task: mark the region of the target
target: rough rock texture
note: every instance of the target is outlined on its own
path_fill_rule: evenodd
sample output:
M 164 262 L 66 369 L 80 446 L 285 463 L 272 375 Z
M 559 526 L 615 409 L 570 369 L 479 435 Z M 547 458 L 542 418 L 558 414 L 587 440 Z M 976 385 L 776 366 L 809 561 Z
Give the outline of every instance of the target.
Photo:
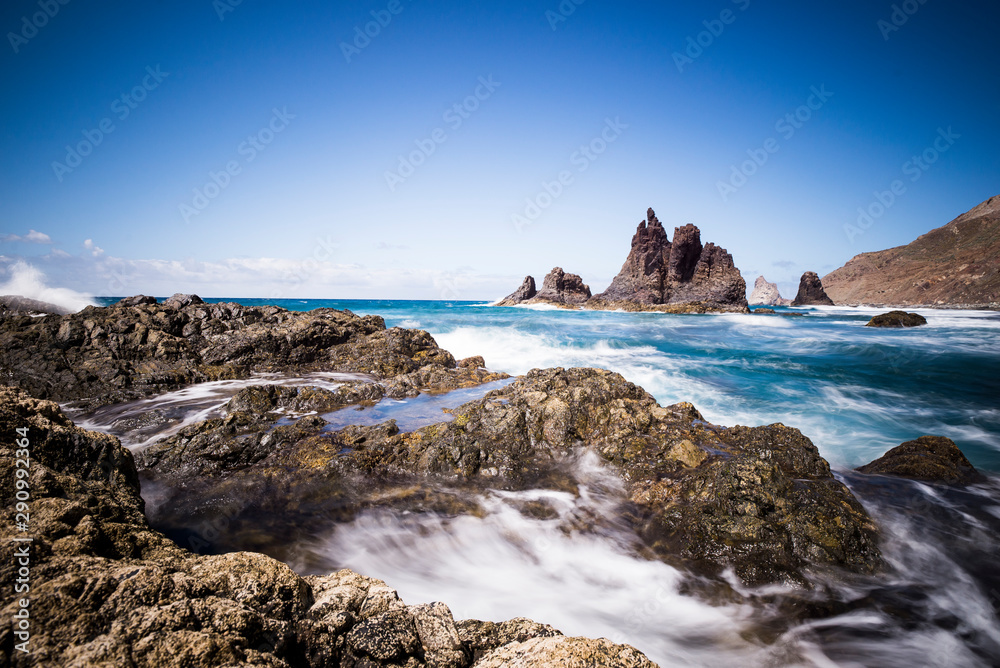
M 1000 308 L 1000 196 L 995 196 L 943 226 L 926 233 L 907 245 L 885 250 L 860 254 L 822 279 L 828 293 L 838 304 L 866 304 L 891 306 L 958 305 Z
M 549 646 L 507 644 L 559 634 L 553 629 L 524 620 L 495 624 L 473 621 L 456 624 L 448 608 L 440 603 L 407 607 L 385 583 L 345 570 L 323 576 L 300 577 L 285 565 L 263 555 L 244 552 L 199 557 L 178 547 L 147 525 L 132 457 L 114 437 L 79 429 L 63 416 L 56 404 L 31 398 L 12 388 L 0 387 L 0 491 L 6 499 L 14 498 L 15 471 L 24 453 L 17 452 L 18 428 L 27 428 L 30 457 L 30 530 L 16 531 L 16 505 L 7 503 L 0 512 L 0 575 L 7 584 L 15 581 L 22 545 L 12 539 L 30 536 L 30 638 L 26 655 L 15 648 L 22 641 L 10 623 L 0 626 L 0 665 L 78 668 L 130 666 L 136 668 L 226 667 L 277 668 L 342 666 L 348 668 L 392 666 L 466 668 L 478 657 L 488 665 L 581 665 L 592 658 L 605 656 L 639 665 L 643 657 L 630 647 L 580 639 L 563 639 Z M 6 586 L 0 596 L 0 614 L 11 621 L 23 595 Z
M 381 316 L 359 317 L 348 311 L 320 309 L 304 313 L 287 311 L 274 306 L 248 307 L 233 303 L 205 304 L 195 296 L 176 295 L 162 304 L 142 304 L 134 306 L 88 307 L 76 314 L 35 318 L 11 317 L 0 319 L 0 376 L 5 384 L 20 387 L 35 396 L 61 401 L 87 400 L 91 404 L 121 402 L 174 389 L 193 382 L 247 377 L 253 372 L 335 371 L 368 373 L 383 379 L 406 375 L 431 365 L 441 370 L 437 378 L 442 381 L 457 365 L 452 355 L 439 347 L 425 331 L 396 328 L 387 329 Z
M 60 315 L 71 313 L 69 309 L 51 303 L 16 295 L 0 296 L 0 315 L 12 316 L 17 315 L 48 314 Z
M 755 282 L 753 290 L 747 302 L 751 305 L 775 306 L 782 305 L 789 305 L 792 301 L 782 298 L 776 284 L 767 282 L 763 276 L 759 276 Z
M 526 276 L 520 287 L 515 292 L 498 302 L 496 306 L 513 306 L 527 301 L 534 298 L 537 293 L 534 277 L 530 276 Z
M 256 500 L 255 509 L 237 508 L 230 514 L 251 527 L 266 523 L 268 535 L 282 526 L 299 525 L 318 512 L 347 521 L 357 510 L 375 505 L 417 512 L 476 513 L 479 507 L 470 494 L 487 488 L 575 490 L 580 483 L 567 463 L 587 450 L 596 452 L 623 480 L 622 513 L 631 517 L 637 534 L 662 559 L 714 575 L 730 567 L 747 583 L 804 582 L 808 568 L 834 566 L 870 573 L 881 565 L 874 524 L 846 487 L 837 481 L 813 444 L 797 430 L 782 426 L 722 428 L 707 424 L 689 403 L 662 408 L 648 393 L 613 372 L 591 369 L 539 369 L 452 411 L 454 420 L 403 433 L 390 421 L 373 427 L 352 426 L 333 433 L 308 418 L 263 433 L 255 426 L 253 416 L 235 413 L 223 420 L 192 426 L 178 435 L 149 447 L 139 457 L 140 469 L 160 486 L 176 490 L 161 506 L 173 514 L 173 526 L 190 525 L 200 509 L 232 504 L 237 491 Z
M 792 306 L 825 305 L 834 305 L 833 300 L 825 293 L 822 282 L 815 272 L 805 272 L 801 277 L 797 295 L 791 303 Z
M 707 306 L 711 310 L 747 310 L 746 285 L 730 254 L 713 243 L 702 245 L 699 228 L 690 224 L 675 229 L 673 243 L 668 239 L 666 232 L 653 210 L 649 208 L 646 219 L 640 223 L 632 240 L 630 252 L 620 272 L 606 291 L 594 297 L 588 304 L 589 308 L 643 310 L 669 310 L 656 307 L 697 304 Z
M 150 304 L 156 304 L 157 302 L 155 297 L 143 295 L 135 295 L 135 296 L 123 298 L 114 304 L 113 306 L 120 306 L 124 307 L 131 306 L 136 306 Z
M 927 319 L 916 313 L 909 313 L 897 310 L 875 316 L 865 325 L 869 327 L 897 328 L 923 326 L 927 324 Z
M 556 267 L 544 277 L 542 290 L 536 292 L 534 288 L 534 279 L 529 276 L 517 291 L 497 304 L 501 306 L 512 306 L 518 304 L 551 304 L 559 306 L 578 306 L 584 304 L 591 296 L 590 288 L 584 283 L 579 275 L 565 273 L 561 267 Z
M 561 637 L 536 638 L 520 643 L 510 644 L 489 654 L 475 664 L 475 668 L 535 668 L 541 666 L 547 666 L 563 668 L 591 668 L 599 666 L 603 668 L 658 668 L 637 650 L 629 646 L 617 645 L 603 638 L 595 640 L 578 638 Z
M 868 474 L 890 475 L 918 480 L 956 485 L 984 482 L 987 478 L 977 471 L 953 441 L 945 437 L 933 436 L 922 436 L 915 440 L 906 442 L 890 450 L 877 460 L 856 469 L 857 471 Z

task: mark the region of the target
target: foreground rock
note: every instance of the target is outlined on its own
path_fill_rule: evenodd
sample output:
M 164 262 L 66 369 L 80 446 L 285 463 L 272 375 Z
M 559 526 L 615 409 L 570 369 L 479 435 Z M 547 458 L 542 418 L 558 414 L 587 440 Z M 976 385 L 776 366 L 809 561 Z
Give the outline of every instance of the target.
M 190 383 L 248 377 L 255 372 L 282 372 L 335 371 L 368 373 L 379 379 L 393 379 L 432 366 L 439 391 L 460 386 L 448 380 L 457 363 L 451 354 L 441 349 L 427 332 L 400 328 L 387 329 L 381 316 L 357 316 L 349 311 L 318 309 L 308 312 L 291 312 L 274 306 L 248 307 L 233 303 L 205 304 L 195 295 L 175 295 L 161 304 L 149 303 L 148 298 L 132 299 L 132 306 L 88 307 L 76 314 L 38 318 L 12 317 L 0 319 L 0 371 L 5 383 L 22 388 L 34 396 L 65 402 L 83 400 L 88 406 L 122 402 L 175 389 Z
M 566 273 L 561 267 L 555 267 L 550 273 L 545 276 L 542 289 L 536 292 L 534 280 L 531 276 L 527 276 L 521 287 L 514 293 L 499 302 L 497 306 L 512 306 L 520 304 L 549 304 L 564 307 L 571 307 L 583 305 L 591 296 L 590 288 L 584 283 L 579 275 Z
M 933 436 L 923 436 L 915 440 L 906 442 L 890 450 L 880 458 L 855 470 L 868 474 L 889 475 L 917 480 L 955 485 L 961 485 L 985 482 L 986 478 L 977 471 L 953 441 L 945 437 Z
M 927 320 L 922 316 L 916 313 L 909 313 L 897 310 L 875 316 L 865 325 L 868 327 L 899 328 L 921 326 L 927 324 Z
M 806 573 L 813 568 L 837 567 L 867 574 L 881 567 L 875 526 L 847 488 L 836 480 L 813 444 L 798 431 L 781 425 L 723 428 L 708 424 L 689 403 L 662 408 L 648 393 L 613 372 L 591 369 L 539 369 L 452 411 L 454 420 L 402 433 L 392 421 L 371 427 L 353 426 L 331 433 L 316 416 L 273 429 L 251 414 L 233 411 L 226 419 L 196 425 L 141 452 L 139 462 L 144 475 L 173 492 L 161 501 L 158 521 L 179 532 L 226 507 L 229 536 L 279 535 L 293 525 L 299 530 L 317 520 L 350 521 L 360 509 L 375 507 L 450 514 L 481 513 L 476 496 L 485 490 L 544 488 L 574 492 L 581 484 L 571 463 L 585 452 L 595 452 L 625 485 L 619 512 L 631 522 L 638 536 L 660 559 L 714 576 L 731 567 L 746 583 L 806 582 Z M 585 526 L 567 526 L 566 531 L 587 530 Z
M 34 399 L 12 388 L 0 387 L 0 493 L 14 499 L 17 464 L 17 430 L 26 428 L 30 445 L 30 532 L 15 532 L 15 504 L 4 505 L 0 530 L 0 573 L 6 582 L 14 582 L 21 544 L 13 541 L 30 535 L 30 640 L 20 637 L 10 623 L 0 627 L 0 664 L 15 666 L 178 668 L 192 666 L 274 668 L 342 666 L 352 668 L 389 666 L 466 668 L 472 665 L 593 665 L 593 661 L 618 661 L 600 665 L 649 666 L 648 660 L 631 647 L 562 636 L 553 628 L 522 619 L 498 624 L 477 621 L 455 622 L 443 603 L 408 606 L 385 583 L 345 570 L 323 576 L 299 577 L 285 565 L 264 555 L 243 552 L 212 556 L 193 556 L 148 526 L 132 456 L 111 436 L 81 430 L 64 417 L 55 403 Z M 6 586 L 0 596 L 0 615 L 13 620 L 23 596 Z
M 666 232 L 653 210 L 649 208 L 646 219 L 640 223 L 632 240 L 630 252 L 620 272 L 606 291 L 596 296 L 586 305 L 590 308 L 634 310 L 659 310 L 697 313 L 699 305 L 703 310 L 732 310 L 747 312 L 746 285 L 729 252 L 711 243 L 702 246 L 699 228 L 690 224 L 675 229 L 673 243 L 668 238 Z
M 796 297 L 791 303 L 792 306 L 827 305 L 834 305 L 833 301 L 825 292 L 821 280 L 815 272 L 805 272 L 800 279 L 800 283 Z
M 755 282 L 753 290 L 748 301 L 749 305 L 770 306 L 783 306 L 791 304 L 791 300 L 782 298 L 776 284 L 767 282 L 763 276 L 758 276 Z
M 926 233 L 907 245 L 880 251 L 859 254 L 838 269 L 823 277 L 827 292 L 837 303 L 892 306 L 958 306 L 974 308 L 1000 308 L 1000 216 L 1000 196 L 995 196 L 943 226 Z M 863 231 L 853 227 L 853 235 Z
M 71 312 L 69 309 L 51 303 L 16 295 L 0 296 L 0 316 L 33 315 L 49 315 L 53 314 L 58 315 L 67 314 Z

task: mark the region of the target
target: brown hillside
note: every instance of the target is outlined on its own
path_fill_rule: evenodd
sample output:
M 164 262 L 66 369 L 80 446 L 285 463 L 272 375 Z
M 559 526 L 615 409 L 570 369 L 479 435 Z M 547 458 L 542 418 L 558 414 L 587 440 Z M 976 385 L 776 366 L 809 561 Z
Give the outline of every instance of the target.
M 859 254 L 840 268 L 821 278 L 824 289 L 837 304 L 922 305 L 997 305 L 1000 301 L 1000 196 L 995 196 L 944 226 L 924 234 L 908 245 L 875 252 Z

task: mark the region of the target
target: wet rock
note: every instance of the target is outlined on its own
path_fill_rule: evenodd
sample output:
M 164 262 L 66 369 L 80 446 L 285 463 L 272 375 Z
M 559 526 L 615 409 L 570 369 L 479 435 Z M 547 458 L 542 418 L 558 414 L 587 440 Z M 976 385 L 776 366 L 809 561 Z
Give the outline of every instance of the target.
M 403 433 L 391 421 L 371 427 L 354 426 L 330 433 L 319 420 L 248 433 L 240 412 L 228 417 L 232 424 L 212 420 L 147 449 L 138 457 L 143 473 L 184 491 L 177 504 L 217 505 L 215 499 L 232 497 L 237 489 L 260 486 L 258 515 L 276 514 L 275 523 L 299 524 L 304 521 L 289 508 L 334 507 L 350 516 L 359 507 L 389 507 L 419 512 L 476 513 L 478 506 L 467 502 L 462 490 L 505 489 L 577 490 L 578 484 L 564 462 L 585 450 L 593 450 L 621 477 L 636 531 L 660 558 L 712 575 L 731 567 L 746 583 L 805 582 L 804 572 L 816 566 L 834 566 L 867 573 L 882 566 L 875 525 L 847 488 L 835 479 L 813 444 L 797 430 L 780 425 L 724 428 L 708 425 L 690 403 L 661 408 L 648 393 L 615 373 L 593 369 L 537 370 L 452 411 L 454 420 Z M 202 501 L 188 481 L 195 476 L 206 486 L 212 479 L 216 480 Z
M 658 668 L 639 651 L 629 645 L 617 645 L 603 638 L 596 640 L 558 636 L 559 637 L 536 638 L 520 643 L 514 643 L 504 646 L 489 653 L 475 663 L 473 668 L 591 668 L 598 665 L 604 668 Z
M 124 298 L 112 305 L 116 307 L 127 307 L 153 304 L 158 303 L 155 297 L 143 295 L 137 295 Z
M 25 315 L 36 315 L 40 314 L 53 315 L 61 315 L 71 313 L 72 311 L 58 305 L 38 300 L 17 295 L 0 296 L 0 314 L 8 316 Z
M 899 328 L 921 326 L 927 324 L 927 319 L 916 313 L 909 313 L 898 310 L 874 316 L 866 325 L 868 327 Z
M 690 224 L 675 229 L 673 243 L 668 238 L 666 232 L 653 210 L 649 208 L 646 219 L 640 223 L 632 240 L 630 252 L 620 272 L 606 291 L 594 297 L 588 304 L 588 308 L 635 310 L 669 310 L 655 307 L 694 305 L 709 311 L 718 310 L 747 311 L 746 284 L 729 253 L 712 243 L 702 245 L 699 228 Z
M 954 485 L 963 485 L 985 482 L 986 478 L 973 466 L 954 442 L 950 439 L 938 436 L 922 436 L 917 439 L 906 442 L 890 450 L 877 460 L 856 469 L 862 473 L 894 476 L 930 482 Z
M 828 297 L 823 289 L 822 283 L 816 272 L 805 272 L 801 277 L 798 291 L 796 297 L 791 303 L 792 306 L 823 305 L 834 305 L 834 302 Z
M 191 383 L 248 377 L 253 372 L 285 372 L 334 371 L 369 373 L 382 380 L 410 373 L 430 364 L 450 370 L 456 366 L 453 355 L 439 348 L 431 335 L 419 330 L 386 329 L 384 321 L 378 316 L 359 317 L 348 311 L 320 309 L 305 313 L 290 312 L 276 307 L 247 307 L 232 303 L 211 304 L 176 296 L 166 303 L 103 308 L 89 307 L 77 314 L 39 318 L 0 318 L 0 372 L 8 384 L 22 388 L 36 396 L 64 402 L 78 401 L 82 407 L 124 402 L 172 390 Z
M 11 624 L 0 626 L 0 666 L 132 666 L 136 668 L 241 667 L 401 666 L 467 668 L 475 652 L 442 603 L 407 607 L 385 583 L 348 571 L 301 578 L 284 564 L 260 554 L 242 552 L 200 557 L 178 547 L 147 524 L 132 457 L 114 437 L 84 430 L 72 424 L 53 402 L 38 400 L 12 388 L 0 386 L 0 494 L 13 499 L 19 430 L 27 427 L 30 445 L 31 529 L 31 633 L 28 656 L 13 649 L 18 639 Z M 18 547 L 14 503 L 0 508 L 0 577 L 12 583 Z M 0 614 L 12 620 L 21 596 L 8 587 L 0 594 Z M 515 619 L 510 624 L 522 628 L 532 623 Z M 507 654 L 516 662 L 520 653 L 514 649 Z
M 520 287 L 512 294 L 497 302 L 496 306 L 512 306 L 523 303 L 535 297 L 537 293 L 535 281 L 532 276 L 526 276 Z
M 757 314 L 772 315 L 776 313 L 775 309 L 765 308 L 757 308 L 752 311 L 753 314 Z
M 473 661 L 477 661 L 486 654 L 498 648 L 514 643 L 522 643 L 534 638 L 544 638 L 562 636 L 559 631 L 548 625 L 538 623 L 526 618 L 517 618 L 499 623 L 475 620 L 467 620 L 456 623 L 456 627 L 463 644 L 472 654 Z

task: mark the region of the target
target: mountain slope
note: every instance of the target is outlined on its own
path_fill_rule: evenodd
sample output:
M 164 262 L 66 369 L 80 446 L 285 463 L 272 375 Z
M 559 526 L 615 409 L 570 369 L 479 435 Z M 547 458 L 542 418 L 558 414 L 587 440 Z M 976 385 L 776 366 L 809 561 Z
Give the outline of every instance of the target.
M 908 245 L 857 255 L 843 266 L 821 279 L 827 293 L 837 304 L 924 305 L 997 305 L 1000 301 L 1000 196 L 995 196 L 947 224 L 924 234 Z

